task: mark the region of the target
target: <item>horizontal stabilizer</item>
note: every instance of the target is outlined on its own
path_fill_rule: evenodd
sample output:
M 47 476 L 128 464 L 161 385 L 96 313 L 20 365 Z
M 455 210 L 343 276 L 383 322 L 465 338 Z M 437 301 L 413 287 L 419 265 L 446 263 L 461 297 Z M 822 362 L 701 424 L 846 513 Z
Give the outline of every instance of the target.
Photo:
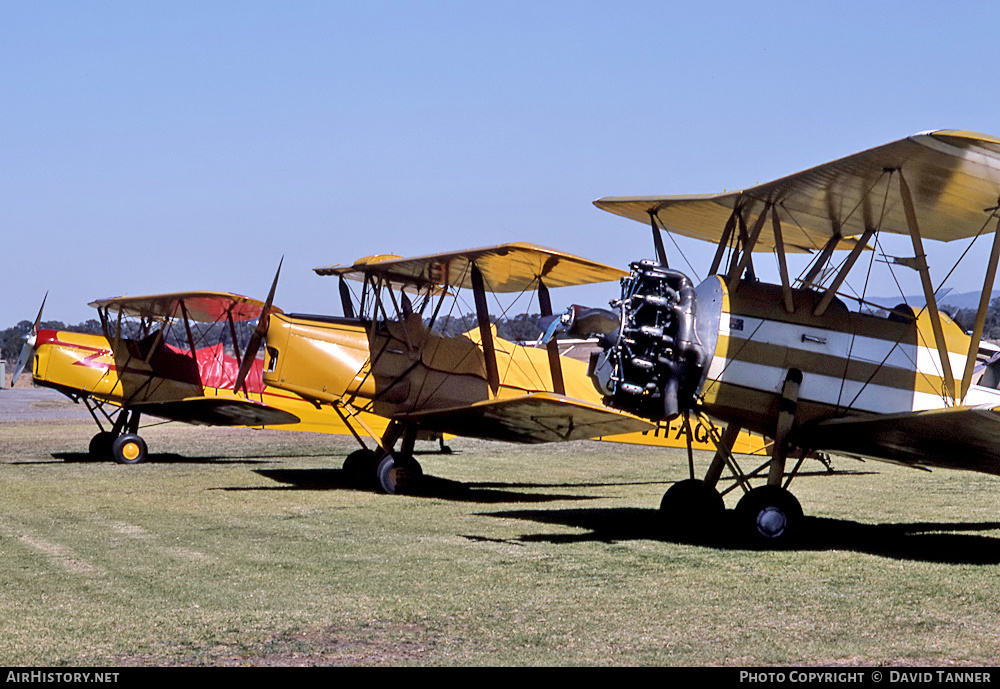
M 512 442 L 533 443 L 578 440 L 654 429 L 653 424 L 637 417 L 594 404 L 552 393 L 533 393 L 518 397 L 480 402 L 467 406 L 405 414 L 396 418 L 419 423 L 422 428 L 469 437 Z
M 134 404 L 130 405 L 132 409 L 157 417 L 199 425 L 222 426 L 268 426 L 294 424 L 300 421 L 298 416 L 262 403 L 246 399 L 220 396 L 221 397 L 198 397 L 175 401 Z
M 882 415 L 862 418 L 848 417 L 807 424 L 795 430 L 790 442 L 813 449 L 854 456 L 888 461 L 916 467 L 930 466 L 975 471 L 1000 476 L 1000 407 L 988 406 L 965 407 Z

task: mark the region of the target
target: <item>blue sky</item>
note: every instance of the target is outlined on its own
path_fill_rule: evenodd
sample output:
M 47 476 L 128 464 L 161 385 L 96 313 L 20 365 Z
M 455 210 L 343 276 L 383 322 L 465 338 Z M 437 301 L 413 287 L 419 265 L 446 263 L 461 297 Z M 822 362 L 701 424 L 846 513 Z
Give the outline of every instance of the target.
M 1000 97 L 995 94 L 996 51 L 992 31 L 1000 18 L 996 2 L 923 3 L 919 2 L 435 2 L 231 1 L 167 2 L 4 0 L 0 5 L 0 212 L 3 235 L 0 328 L 33 317 L 44 292 L 50 292 L 45 318 L 75 322 L 95 315 L 85 304 L 96 298 L 189 289 L 228 290 L 263 298 L 281 256 L 286 258 L 275 302 L 287 311 L 340 313 L 335 281 L 315 276 L 310 268 L 376 253 L 419 254 L 519 240 L 531 241 L 620 266 L 652 253 L 647 228 L 596 209 L 591 201 L 607 195 L 702 193 L 744 187 L 931 128 L 962 128 L 1000 135 Z M 552 292 L 557 308 L 577 300 L 597 305 L 617 291 L 610 286 Z M 684 239 L 683 252 L 703 275 L 711 249 Z M 973 278 L 955 289 L 979 289 Z

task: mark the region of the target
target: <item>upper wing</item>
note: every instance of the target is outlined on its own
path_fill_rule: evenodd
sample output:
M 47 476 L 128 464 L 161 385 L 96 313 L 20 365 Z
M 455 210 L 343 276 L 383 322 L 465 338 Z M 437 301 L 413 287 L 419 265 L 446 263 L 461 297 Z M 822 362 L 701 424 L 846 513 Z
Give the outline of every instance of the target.
M 149 318 L 161 320 L 186 316 L 193 321 L 212 323 L 223 319 L 230 315 L 234 321 L 242 321 L 253 320 L 259 317 L 265 302 L 231 293 L 204 291 L 194 291 L 132 297 L 126 296 L 99 300 L 89 303 L 92 307 L 121 313 L 126 316 Z M 276 307 L 272 307 L 272 311 L 281 312 Z
M 383 255 L 361 259 L 351 266 L 330 266 L 313 269 L 320 275 L 337 275 L 355 279 L 363 279 L 365 275 L 376 274 L 398 285 L 435 286 L 450 288 L 471 288 L 471 267 L 474 262 L 482 274 L 488 292 L 518 292 L 534 287 L 540 277 L 548 288 L 617 280 L 626 275 L 625 271 L 570 254 L 526 243 L 511 243 L 490 247 L 435 254 L 412 258 L 404 258 Z
M 175 401 L 132 404 L 131 408 L 157 417 L 199 425 L 226 426 L 249 426 L 284 425 L 297 423 L 300 419 L 295 415 L 268 405 L 241 398 L 211 396 L 190 398 Z
M 594 203 L 600 208 L 648 224 L 653 212 L 667 230 L 717 243 L 735 207 L 742 208 L 746 224 L 752 226 L 766 201 L 778 204 L 786 251 L 807 251 L 823 247 L 838 227 L 842 237 L 858 236 L 869 226 L 879 226 L 886 231 L 909 234 L 904 209 L 896 189 L 900 170 L 910 188 L 923 237 L 945 241 L 974 236 L 982 230 L 988 214 L 983 212 L 996 206 L 1000 197 L 1000 140 L 983 134 L 950 130 L 941 130 L 912 136 L 750 188 L 721 194 L 616 198 L 602 198 Z M 754 251 L 772 251 L 776 246 L 771 232 L 761 232 Z M 846 240 L 837 248 L 850 248 L 854 243 Z
M 853 417 L 826 420 L 804 426 L 796 430 L 790 442 L 815 449 L 900 463 L 919 467 L 928 466 L 968 470 L 1000 475 L 1000 407 L 990 406 L 960 407 L 859 418 Z
M 613 410 L 598 404 L 593 404 L 552 393 L 533 393 L 512 398 L 484 401 L 467 406 L 405 414 L 398 418 L 419 423 L 422 427 L 459 436 L 514 442 L 534 443 L 588 439 L 601 436 L 640 431 L 653 428 L 654 424 L 634 416 Z

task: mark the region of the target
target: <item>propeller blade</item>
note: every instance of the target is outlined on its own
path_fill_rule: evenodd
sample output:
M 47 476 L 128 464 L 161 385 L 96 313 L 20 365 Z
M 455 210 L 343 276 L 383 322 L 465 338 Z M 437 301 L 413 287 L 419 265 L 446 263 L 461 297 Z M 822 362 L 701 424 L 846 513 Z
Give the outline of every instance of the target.
M 255 331 L 248 344 L 247 349 L 244 355 L 234 387 L 234 391 L 238 392 L 245 387 L 245 382 L 253 363 L 256 359 L 256 355 L 259 350 L 261 342 L 263 338 Z
M 13 387 L 26 367 L 28 363 L 33 357 L 39 328 L 45 303 L 47 299 L 47 291 L 41 306 L 34 322 L 31 330 L 27 336 L 21 350 L 12 375 L 11 387 Z
M 234 387 L 234 391 L 238 392 L 245 387 L 246 378 L 256 358 L 267 331 L 275 293 L 283 261 L 282 257 L 267 297 L 258 320 L 257 326 L 247 346 Z
M 37 335 L 38 330 L 41 322 L 42 315 L 47 298 L 48 291 L 46 292 L 43 298 L 43 301 L 40 308 L 33 325 L 32 332 L 33 335 Z

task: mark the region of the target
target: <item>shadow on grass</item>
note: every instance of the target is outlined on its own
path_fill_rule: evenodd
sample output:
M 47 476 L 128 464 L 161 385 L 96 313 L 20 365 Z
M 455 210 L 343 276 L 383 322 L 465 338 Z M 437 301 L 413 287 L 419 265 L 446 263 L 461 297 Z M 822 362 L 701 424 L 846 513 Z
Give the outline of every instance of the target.
M 849 520 L 812 517 L 806 516 L 802 523 L 802 534 L 798 540 L 783 549 L 797 551 L 847 550 L 897 559 L 966 565 L 1000 565 L 1000 537 L 980 535 L 974 532 L 1000 530 L 1000 522 L 950 523 L 920 522 L 909 523 L 865 524 Z M 712 534 L 689 538 L 668 533 L 661 525 L 658 510 L 633 508 L 582 508 L 561 510 L 528 510 L 485 513 L 481 515 L 507 519 L 515 519 L 585 529 L 587 533 L 523 536 L 521 541 L 560 543 L 590 541 L 608 543 L 632 540 L 654 540 L 732 550 L 755 550 L 739 536 L 733 511 L 727 511 L 723 525 Z
M 572 500 L 576 501 L 598 499 L 577 494 L 565 494 L 525 492 L 529 490 L 564 488 L 597 487 L 606 486 L 611 484 L 573 484 L 511 483 L 489 482 L 477 483 L 456 481 L 425 474 L 418 489 L 407 495 L 411 497 L 431 498 L 470 503 L 490 504 L 505 503 L 537 503 Z M 349 490 L 367 492 L 378 492 L 374 487 L 358 486 L 352 483 L 342 469 L 261 469 L 254 473 L 284 485 L 273 487 L 228 488 L 223 490 L 242 491 L 265 490 Z
M 236 457 L 212 456 L 197 457 L 193 456 L 186 456 L 175 453 L 149 453 L 144 464 L 187 464 L 252 465 L 267 464 L 286 459 L 292 456 L 287 454 L 271 456 Z M 86 452 L 61 452 L 50 455 L 55 459 L 68 463 L 91 463 L 95 464 L 114 463 L 114 459 L 95 459 Z M 325 457 L 330 455 L 295 455 L 293 457 Z
M 585 501 L 599 499 L 603 496 L 583 496 L 578 493 L 564 494 L 533 492 L 560 489 L 586 489 L 646 485 L 670 485 L 672 481 L 665 481 L 575 482 L 500 482 L 496 481 L 462 482 L 425 474 L 419 486 L 406 495 L 412 497 L 433 498 L 459 502 L 488 504 L 503 503 L 538 503 L 558 501 Z M 381 493 L 376 486 L 359 486 L 351 482 L 342 469 L 326 469 L 264 469 L 254 470 L 258 475 L 284 485 L 273 487 L 238 487 L 221 489 L 235 491 L 286 490 L 346 490 Z

